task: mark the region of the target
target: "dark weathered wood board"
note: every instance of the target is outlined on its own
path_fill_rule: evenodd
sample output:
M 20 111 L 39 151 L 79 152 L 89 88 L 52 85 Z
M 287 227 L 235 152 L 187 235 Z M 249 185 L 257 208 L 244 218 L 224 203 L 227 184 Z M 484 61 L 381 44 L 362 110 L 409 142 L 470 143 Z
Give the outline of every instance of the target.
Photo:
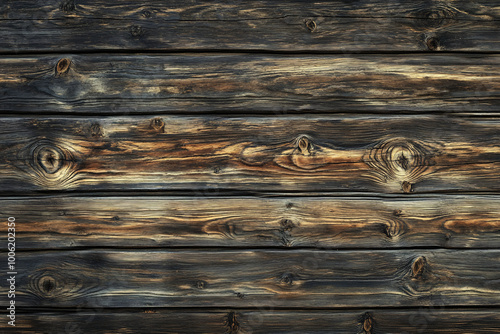
M 0 174 L 0 216 L 16 216 L 16 333 L 341 333 L 500 333 L 500 56 L 500 4 L 497 0 L 361 1 L 292 0 L 214 1 L 5 0 L 0 3 Z M 0 321 L 0 333 L 12 331 L 5 321 Z M 0 295 L 7 296 L 7 286 L 0 285 Z M 2 249 L 0 260 L 6 263 L 7 252 Z M 9 300 L 0 298 L 4 310 Z
M 181 113 L 218 112 L 252 114 L 258 113 L 323 112 L 443 112 L 463 113 L 498 112 L 500 89 L 499 56 L 482 54 L 456 55 L 416 55 L 409 58 L 402 55 L 322 55 L 188 54 L 182 55 L 142 55 L 139 62 L 134 55 L 70 55 L 0 58 L 0 113 L 33 113 L 37 114 L 70 113 L 116 114 L 131 113 L 149 114 L 158 112 Z
M 20 250 L 83 247 L 194 247 L 198 246 L 221 247 L 288 247 L 353 248 L 437 247 L 454 248 L 497 248 L 500 244 L 500 196 L 455 196 L 424 198 L 337 198 L 317 197 L 261 198 L 229 197 L 225 198 L 201 197 L 168 198 L 154 197 L 93 197 L 57 197 L 53 198 L 0 200 L 1 215 L 15 215 L 19 221 L 17 246 Z
M 451 51 L 500 51 L 500 7 L 497 1 L 434 1 L 418 2 L 409 0 L 395 1 L 358 1 L 354 2 L 338 1 L 275 1 L 269 0 L 237 2 L 231 1 L 217 1 L 189 2 L 180 0 L 164 2 L 160 1 L 149 1 L 145 3 L 127 0 L 113 1 L 67 1 L 53 0 L 37 3 L 16 0 L 3 2 L 0 6 L 0 29 L 4 35 L 0 42 L 0 52 L 20 52 L 112 50 L 224 50 L 313 51 L 358 52 L 446 50 Z
M 500 250 L 377 250 L 355 251 L 267 250 L 217 250 L 195 249 L 191 250 L 125 251 L 111 250 L 32 252 L 22 252 L 18 265 L 16 303 L 17 307 L 75 307 L 95 304 L 105 307 L 248 307 L 329 308 L 362 307 L 455 306 L 500 306 Z M 7 295 L 7 286 L 0 289 L 2 295 Z
M 398 193 L 403 194 L 450 191 L 500 191 L 500 121 L 493 119 L 468 120 L 459 118 L 426 116 L 290 117 L 249 117 L 243 118 L 211 117 L 150 117 L 136 116 L 132 117 L 97 117 L 75 118 L 62 117 L 40 118 L 0 118 L 0 187 L 5 192 L 17 192 L 47 190 L 91 191 L 96 190 L 170 190 L 209 191 L 227 189 L 251 191 L 344 191 Z
M 315 311 L 287 311 L 265 308 L 258 310 L 191 310 L 140 309 L 132 312 L 112 312 L 108 309 L 95 307 L 88 310 L 72 310 L 68 313 L 40 312 L 22 315 L 15 333 L 30 333 L 53 332 L 55 324 L 60 324 L 71 333 L 88 333 L 100 334 L 119 333 L 123 334 L 150 333 L 213 333 L 294 334 L 312 333 L 317 334 L 347 334 L 371 332 L 375 333 L 398 334 L 423 333 L 480 333 L 489 334 L 500 333 L 500 309 L 483 309 L 479 310 L 469 309 L 445 310 L 440 307 L 415 309 L 387 310 Z M 0 323 L 0 330 L 8 330 L 4 323 Z

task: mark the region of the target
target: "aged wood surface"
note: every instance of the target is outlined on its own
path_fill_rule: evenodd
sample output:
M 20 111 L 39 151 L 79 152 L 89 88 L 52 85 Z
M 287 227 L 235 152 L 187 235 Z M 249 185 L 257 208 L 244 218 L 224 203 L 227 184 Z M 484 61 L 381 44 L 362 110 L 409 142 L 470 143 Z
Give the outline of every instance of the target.
M 373 250 L 359 251 L 263 250 L 197 250 L 157 251 L 100 250 L 82 251 L 21 252 L 17 268 L 16 306 L 21 307 L 73 307 L 97 304 L 103 307 L 219 307 L 268 307 L 313 308 L 440 306 L 500 306 L 500 250 Z M 4 284 L 0 290 L 6 296 L 8 288 Z M 0 304 L 5 305 L 8 301 L 1 299 Z M 6 255 L 2 253 L 2 259 L 7 262 Z
M 500 121 L 496 119 L 467 119 L 431 116 L 285 117 L 249 117 L 245 118 L 217 117 L 136 116 L 132 117 L 98 117 L 0 118 L 0 187 L 5 192 L 52 190 L 92 191 L 97 190 L 159 190 L 216 191 L 226 189 L 250 191 L 365 191 L 404 194 L 451 191 L 500 191 Z
M 259 113 L 320 112 L 452 112 L 457 113 L 498 112 L 500 91 L 499 56 L 480 54 L 442 55 L 415 55 L 409 58 L 402 55 L 328 55 L 184 54 L 180 55 L 142 55 L 139 62 L 136 56 L 116 55 L 75 55 L 4 57 L 0 60 L 0 113 L 33 113 L 37 114 L 70 113 L 116 114 L 131 113 L 143 113 L 148 114 L 160 112 L 177 113 L 219 112 L 252 114 Z
M 500 198 L 496 196 L 453 196 L 426 198 L 334 198 L 320 197 L 260 198 L 230 197 L 226 198 L 198 197 L 173 198 L 147 197 L 76 197 L 0 200 L 1 215 L 14 215 L 19 223 L 17 247 L 22 250 L 80 247 L 169 247 L 173 246 L 248 247 L 314 247 L 338 249 L 343 248 L 392 248 L 396 247 L 497 248 L 500 244 Z
M 111 1 L 102 0 L 64 1 L 57 0 L 39 1 L 3 1 L 0 5 L 0 29 L 3 35 L 0 41 L 0 52 L 119 50 L 221 50 L 320 51 L 348 52 L 353 51 L 422 51 L 426 50 L 471 51 L 500 51 L 500 6 L 498 1 L 487 0 L 477 1 L 380 1 L 277 1 L 268 0 L 239 2 L 229 1 L 214 1 L 192 2 L 178 0 L 165 2 L 159 1 L 140 2 L 127 0 Z
M 68 313 L 40 312 L 21 315 L 15 333 L 53 333 L 55 323 L 70 329 L 70 333 L 88 333 L 101 334 L 118 333 L 124 334 L 149 333 L 218 333 L 301 334 L 308 333 L 321 334 L 384 333 L 389 334 L 432 333 L 482 333 L 489 334 L 500 333 L 500 309 L 484 309 L 478 310 L 470 309 L 444 310 L 440 307 L 419 309 L 339 311 L 334 310 L 324 311 L 298 311 L 290 310 L 286 311 L 264 308 L 257 310 L 200 310 L 196 311 L 155 309 L 140 309 L 129 312 L 113 312 L 95 306 L 89 310 L 72 310 Z M 5 323 L 1 321 L 0 329 L 7 331 Z

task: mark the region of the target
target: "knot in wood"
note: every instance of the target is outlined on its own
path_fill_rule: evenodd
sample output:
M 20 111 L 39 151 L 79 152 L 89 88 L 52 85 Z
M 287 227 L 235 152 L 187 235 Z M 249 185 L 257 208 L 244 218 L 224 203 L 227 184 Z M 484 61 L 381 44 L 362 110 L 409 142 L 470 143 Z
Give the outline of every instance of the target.
M 296 147 L 299 152 L 304 155 L 310 155 L 313 148 L 309 138 L 308 137 L 304 135 L 297 138 L 296 143 Z
M 440 43 L 438 38 L 436 37 L 428 37 L 426 41 L 427 48 L 431 51 L 439 51 L 440 49 Z
M 391 218 L 387 220 L 387 221 L 383 226 L 383 231 L 388 238 L 396 238 L 402 235 L 406 232 L 408 228 L 406 224 L 403 220 L 396 218 Z
M 28 284 L 30 290 L 34 292 L 42 298 L 52 299 L 57 297 L 64 293 L 64 284 L 60 283 L 65 281 L 61 276 L 61 275 L 52 270 L 45 270 L 36 270 L 30 275 L 30 279 Z
M 62 1 L 59 7 L 63 12 L 71 12 L 75 10 L 75 4 L 74 0 L 64 0 L 66 1 Z
M 34 152 L 34 159 L 36 163 L 45 173 L 49 174 L 53 174 L 60 170 L 62 166 L 64 157 L 62 152 L 59 148 L 55 146 L 45 145 L 40 145 Z
M 236 314 L 235 312 L 229 312 L 226 318 L 225 324 L 227 327 L 227 333 L 237 333 L 239 330 L 239 325 Z
M 206 282 L 202 280 L 198 280 L 196 283 L 196 287 L 199 289 L 204 289 L 206 286 Z
M 138 37 L 143 35 L 144 33 L 144 29 L 139 25 L 132 25 L 130 28 L 130 34 L 134 37 Z
M 165 132 L 164 131 L 165 124 L 162 118 L 156 117 L 158 118 L 153 118 L 150 123 L 150 128 L 151 128 L 155 131 L 161 133 Z
M 92 124 L 91 124 L 89 129 L 89 133 L 91 137 L 96 138 L 102 137 L 103 133 L 103 131 L 101 125 L 98 123 L 94 123 Z
M 295 226 L 295 225 L 292 220 L 288 219 L 282 219 L 280 222 L 281 229 L 279 230 L 284 231 L 291 231 Z
M 68 72 L 71 64 L 71 60 L 67 58 L 63 58 L 59 60 L 56 66 L 55 71 L 56 75 L 61 75 Z
M 414 278 L 418 278 L 422 277 L 423 274 L 427 265 L 427 261 L 425 257 L 423 256 L 421 256 L 414 260 L 411 267 L 412 273 L 412 277 Z
M 368 312 L 363 315 L 362 324 L 363 333 L 368 334 L 372 334 L 373 324 L 374 323 L 373 318 L 370 313 L 369 314 Z
M 407 181 L 403 181 L 401 185 L 401 187 L 404 193 L 409 193 L 413 191 L 412 186 L 412 184 L 411 183 Z
M 429 167 L 434 164 L 432 159 L 437 153 L 437 149 L 417 140 L 411 140 L 403 138 L 393 138 L 382 141 L 366 152 L 363 158 L 365 163 L 373 169 L 373 176 L 378 182 L 389 184 L 394 187 L 395 191 L 402 188 L 404 192 L 412 192 L 412 184 L 415 184 L 421 177 L 427 173 Z
M 28 160 L 29 167 L 26 171 L 32 178 L 33 182 L 44 187 L 50 188 L 59 187 L 64 187 L 74 176 L 76 165 L 73 155 L 69 149 L 62 145 L 47 139 L 43 139 L 34 142 L 19 152 L 19 158 Z
M 280 278 L 280 282 L 282 285 L 291 286 L 293 285 L 294 278 L 292 274 L 290 273 L 283 273 Z
M 428 6 L 424 4 L 424 7 L 418 10 L 414 11 L 413 16 L 417 18 L 417 20 L 413 20 L 415 27 L 419 30 L 433 30 L 453 23 L 458 13 L 456 9 L 450 6 L 442 5 Z
M 48 296 L 50 296 L 54 291 L 56 287 L 56 282 L 54 278 L 50 276 L 43 276 L 39 281 L 39 290 L 44 294 Z
M 314 32 L 316 30 L 317 26 L 314 20 L 308 19 L 306 20 L 305 21 L 305 25 L 310 32 Z

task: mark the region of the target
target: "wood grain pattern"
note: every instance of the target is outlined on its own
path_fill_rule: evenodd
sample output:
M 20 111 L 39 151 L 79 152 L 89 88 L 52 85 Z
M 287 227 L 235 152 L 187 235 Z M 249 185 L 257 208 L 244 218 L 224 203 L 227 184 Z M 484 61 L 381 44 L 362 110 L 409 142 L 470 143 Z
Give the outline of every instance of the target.
M 107 307 L 245 307 L 330 308 L 358 307 L 461 306 L 500 306 L 500 250 L 435 250 L 359 251 L 261 250 L 215 251 L 199 249 L 172 251 L 128 251 L 106 250 L 96 251 L 18 252 L 16 306 L 21 307 L 71 307 L 95 305 Z M 0 289 L 1 295 L 7 295 L 7 288 L 4 284 Z M 1 299 L 1 305 L 5 305 L 7 299 Z M 6 262 L 6 253 L 0 259 Z
M 453 196 L 426 198 L 315 198 L 233 198 L 195 197 L 179 198 L 141 197 L 61 197 L 34 199 L 0 200 L 1 216 L 13 215 L 19 221 L 17 247 L 22 250 L 82 247 L 172 247 L 178 246 L 243 247 L 285 247 L 356 248 L 432 247 L 461 248 L 496 248 L 500 243 L 500 198 L 496 196 Z
M 92 1 L 88 0 L 70 1 L 51 0 L 50 1 L 3 1 L 0 5 L 0 27 L 4 38 L 0 39 L 0 52 L 119 50 L 221 50 L 316 51 L 354 52 L 363 51 L 420 51 L 424 50 L 477 51 L 500 51 L 500 7 L 497 1 L 485 0 L 471 2 L 466 0 L 417 2 L 409 0 L 391 1 L 318 1 L 312 2 L 303 0 L 287 1 L 264 0 L 239 2 L 227 1 L 206 1 L 194 3 L 178 0 L 168 2 L 156 1 L 141 2 L 126 0 L 113 1 L 105 0 Z
M 71 113 L 113 114 L 134 113 L 193 113 L 218 112 L 252 114 L 258 113 L 327 112 L 446 112 L 472 114 L 482 112 L 498 113 L 500 82 L 498 70 L 500 59 L 499 55 L 415 55 L 410 58 L 399 55 L 304 55 L 212 54 L 192 55 L 141 55 L 140 62 L 136 56 L 109 55 L 70 55 L 0 58 L 0 112 L 32 113 L 36 114 Z
M 69 313 L 43 312 L 21 315 L 15 333 L 37 333 L 54 331 L 54 324 L 60 324 L 74 333 L 83 333 L 106 334 L 110 333 L 133 334 L 146 332 L 151 334 L 162 333 L 211 333 L 296 334 L 310 333 L 321 334 L 384 333 L 388 334 L 441 333 L 480 333 L 489 334 L 500 333 L 500 312 L 496 309 L 485 309 L 479 310 L 469 309 L 445 310 L 440 307 L 415 309 L 350 311 L 296 311 L 292 310 L 286 311 L 265 308 L 258 310 L 201 310 L 197 311 L 154 309 L 142 309 L 129 312 L 112 312 L 97 307 L 92 309 L 75 311 Z M 7 331 L 5 322 L 1 322 L 0 329 Z M 367 320 L 372 319 L 370 326 Z M 235 318 L 233 322 L 228 320 Z
M 469 120 L 449 117 L 415 116 L 301 117 L 250 117 L 246 118 L 210 117 L 138 117 L 80 118 L 0 118 L 0 176 L 0 187 L 5 192 L 19 193 L 26 191 L 59 190 L 87 191 L 100 190 L 160 190 L 217 191 L 224 189 L 251 191 L 367 191 L 406 194 L 451 191 L 500 191 L 499 169 L 500 165 L 500 122 L 496 119 Z

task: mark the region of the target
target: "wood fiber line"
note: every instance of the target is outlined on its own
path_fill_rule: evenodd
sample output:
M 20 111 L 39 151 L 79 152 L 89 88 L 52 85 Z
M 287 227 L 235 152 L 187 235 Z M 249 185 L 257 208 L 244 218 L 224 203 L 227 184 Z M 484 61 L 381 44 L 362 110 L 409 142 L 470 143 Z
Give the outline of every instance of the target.
M 0 112 L 36 114 L 71 113 L 99 114 L 206 113 L 220 112 L 249 115 L 261 113 L 281 115 L 289 113 L 392 112 L 444 112 L 466 114 L 497 113 L 500 93 L 499 55 L 470 54 L 452 55 L 371 55 L 260 55 L 256 54 L 154 55 L 74 55 L 7 57 L 0 59 Z
M 16 284 L 16 307 L 94 307 L 98 305 L 105 307 L 237 307 L 342 308 L 453 306 L 500 306 L 500 250 L 465 250 L 327 251 L 291 250 L 275 251 L 269 250 L 213 251 L 201 250 L 177 251 L 119 251 L 111 250 L 39 252 L 18 252 Z M 7 288 L 4 284 L 0 289 L 1 295 L 7 295 Z M 4 298 L 0 302 L 3 306 L 9 301 Z M 4 252 L 0 259 L 7 262 Z
M 464 248 L 497 248 L 500 244 L 500 198 L 496 196 L 447 196 L 423 199 L 415 198 L 388 199 L 352 198 L 227 198 L 199 197 L 190 198 L 128 197 L 82 197 L 0 200 L 1 214 L 15 216 L 18 222 L 17 233 L 17 246 L 20 250 L 83 247 L 275 247 L 361 248 L 429 247 Z
M 92 1 L 88 0 L 68 1 L 53 0 L 38 2 L 18 1 L 4 1 L 0 6 L 0 29 L 4 33 L 0 43 L 0 52 L 58 52 L 70 50 L 74 52 L 104 50 L 134 51 L 141 50 L 239 50 L 347 52 L 424 51 L 500 51 L 500 7 L 497 1 L 488 0 L 476 1 L 432 1 L 418 2 L 409 0 L 395 1 L 358 1 L 354 2 L 336 1 L 274 1 L 270 0 L 238 2 L 230 1 L 205 1 L 201 3 L 193 3 L 180 0 L 166 2 L 152 1 L 142 4 L 130 0 L 108 1 Z
M 178 189 L 209 194 L 224 189 L 251 191 L 340 191 L 398 193 L 407 196 L 413 193 L 443 192 L 500 191 L 499 169 L 500 165 L 500 122 L 496 119 L 469 120 L 457 118 L 428 116 L 291 117 L 238 118 L 210 117 L 137 117 L 79 118 L 68 117 L 36 118 L 0 118 L 0 185 L 3 192 L 18 193 L 46 190 L 97 191 L 106 190 L 173 190 Z

